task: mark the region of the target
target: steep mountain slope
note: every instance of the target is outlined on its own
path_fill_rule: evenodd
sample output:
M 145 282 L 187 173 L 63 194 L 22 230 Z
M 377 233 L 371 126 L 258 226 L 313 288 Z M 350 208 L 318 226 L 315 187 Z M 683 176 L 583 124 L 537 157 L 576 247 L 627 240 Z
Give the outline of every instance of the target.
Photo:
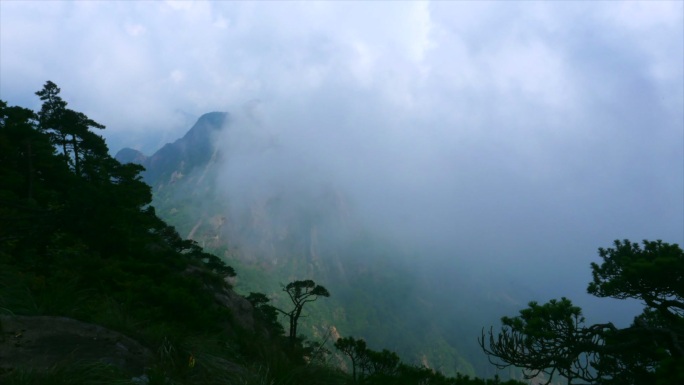
M 262 184 L 258 172 L 242 176 L 244 189 L 227 188 L 225 175 L 234 163 L 248 159 L 254 162 L 277 153 L 278 147 L 270 144 L 233 147 L 225 144 L 234 141 L 230 116 L 224 112 L 203 115 L 183 138 L 165 146 L 148 158 L 131 149 L 120 150 L 117 160 L 140 163 L 146 167 L 143 177 L 153 188 L 155 206 L 159 215 L 177 228 L 180 233 L 228 260 L 239 273 L 234 287 L 242 293 L 261 292 L 275 298 L 283 283 L 296 279 L 313 279 L 327 287 L 332 294 L 331 299 L 313 304 L 304 326 L 313 339 L 325 339 L 334 334 L 364 338 L 373 347 L 394 350 L 407 360 L 428 365 L 449 374 L 456 373 L 491 375 L 493 371 L 477 347 L 476 342 L 484 312 L 502 313 L 500 298 L 486 299 L 490 292 L 467 277 L 467 272 L 456 272 L 449 280 L 458 283 L 450 288 L 439 287 L 429 278 L 438 268 L 423 265 L 418 251 L 407 249 L 398 240 L 385 238 L 362 224 L 344 193 L 344 187 L 297 178 L 286 179 L 284 183 Z M 230 151 L 251 153 L 249 157 L 240 157 Z
M 156 214 L 150 187 L 140 179 L 141 166 L 121 163 L 111 157 L 104 139 L 90 129 L 105 127 L 81 113 L 66 108 L 58 87 L 49 80 L 38 94 L 44 102 L 39 113 L 0 102 L 0 274 L 0 355 L 9 357 L 0 364 L 0 383 L 92 385 L 106 383 L 137 384 L 340 384 L 357 383 L 356 379 L 341 370 L 344 360 L 329 362 L 320 349 L 312 349 L 297 339 L 285 338 L 275 321 L 276 311 L 263 295 L 243 297 L 233 291 L 229 279 L 235 275 L 233 268 L 195 243 L 185 239 Z M 399 275 L 400 285 L 386 285 L 401 268 L 389 263 L 386 268 L 376 269 L 378 250 L 371 250 L 363 262 L 340 258 L 359 237 L 332 238 L 327 235 L 344 227 L 330 227 L 318 211 L 327 208 L 325 198 L 287 209 L 283 203 L 297 196 L 283 195 L 275 211 L 267 204 L 259 221 L 236 226 L 241 232 L 227 233 L 212 223 L 213 234 L 192 224 L 193 237 L 211 242 L 217 250 L 245 235 L 244 249 L 234 254 L 246 269 L 240 284 L 266 288 L 294 270 L 333 284 L 328 286 L 339 294 L 340 299 L 312 310 L 304 326 L 318 339 L 323 326 L 329 326 L 328 340 L 338 338 L 338 329 L 364 331 L 374 338 L 395 339 L 406 324 L 400 315 L 391 313 L 399 304 L 381 297 L 384 288 L 405 296 L 408 304 L 418 303 L 410 292 L 402 292 L 409 274 Z M 188 217 L 202 221 L 224 211 L 228 223 L 238 223 L 234 204 L 227 212 L 218 204 L 226 200 L 212 194 L 220 154 L 197 153 L 194 147 L 209 143 L 223 114 L 201 121 L 186 138 L 166 148 L 166 155 L 148 159 L 133 151 L 121 153 L 142 162 L 156 160 L 175 169 L 159 171 L 158 194 L 193 198 L 167 201 L 175 205 L 168 213 L 193 209 Z M 364 383 L 495 384 L 501 381 L 447 377 L 431 370 L 402 363 L 396 354 L 363 349 L 357 351 L 371 363 L 363 368 Z M 293 231 L 267 240 L 287 239 L 308 249 L 282 250 L 283 257 L 269 261 L 260 257 L 263 244 L 251 243 L 246 235 L 265 235 L 274 227 Z M 350 272 L 345 280 L 333 279 L 341 269 L 327 267 L 328 254 Z M 200 210 L 186 203 L 203 199 L 209 209 Z M 291 213 L 286 221 L 274 221 L 278 213 Z M 408 344 L 404 351 L 420 351 L 420 345 Z M 271 202 L 268 193 L 253 202 Z M 383 243 L 363 242 L 364 249 Z M 342 283 L 358 291 L 345 293 Z M 192 162 L 203 155 L 206 164 Z M 371 316 L 383 316 L 384 325 Z

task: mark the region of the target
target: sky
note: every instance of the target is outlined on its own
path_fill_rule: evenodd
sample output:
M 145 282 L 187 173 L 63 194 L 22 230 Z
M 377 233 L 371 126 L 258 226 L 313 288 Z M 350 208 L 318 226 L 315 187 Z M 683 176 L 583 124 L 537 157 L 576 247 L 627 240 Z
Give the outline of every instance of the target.
M 596 248 L 610 246 L 613 239 L 658 239 L 684 245 L 684 2 L 675 1 L 536 2 L 532 1 L 374 2 L 259 2 L 1 1 L 0 6 L 0 100 L 38 110 L 37 92 L 48 79 L 56 83 L 72 108 L 107 126 L 104 134 L 113 153 L 126 146 L 149 153 L 183 135 L 204 112 L 227 111 L 234 117 L 232 128 L 279 147 L 278 152 L 233 172 L 269 188 L 295 179 L 301 183 L 332 184 L 345 191 L 369 224 L 403 239 L 408 239 L 445 264 L 458 260 L 487 272 L 499 266 L 512 276 L 551 288 L 548 294 L 582 294 L 590 278 L 589 263 L 597 260 Z

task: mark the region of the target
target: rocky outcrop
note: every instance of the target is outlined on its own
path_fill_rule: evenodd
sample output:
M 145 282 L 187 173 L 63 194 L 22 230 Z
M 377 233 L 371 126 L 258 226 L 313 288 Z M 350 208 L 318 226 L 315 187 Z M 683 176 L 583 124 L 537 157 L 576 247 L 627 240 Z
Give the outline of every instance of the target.
M 152 358 L 151 352 L 136 341 L 122 334 L 97 325 L 87 323 L 64 317 L 44 316 L 17 316 L 1 315 L 0 320 L 0 372 L 16 369 L 44 370 L 59 365 L 67 365 L 77 362 L 82 364 L 99 362 L 115 366 L 133 377 L 142 375 Z

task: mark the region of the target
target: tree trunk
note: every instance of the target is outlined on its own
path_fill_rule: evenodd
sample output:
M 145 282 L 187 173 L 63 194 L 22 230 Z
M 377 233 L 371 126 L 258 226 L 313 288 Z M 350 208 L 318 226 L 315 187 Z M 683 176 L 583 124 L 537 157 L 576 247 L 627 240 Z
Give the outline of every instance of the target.
M 33 197 L 33 185 L 34 177 L 32 157 L 32 149 L 31 142 L 30 138 L 27 142 L 27 148 L 28 170 L 28 198 L 30 201 Z
M 71 142 L 72 144 L 72 148 L 74 159 L 74 169 L 75 173 L 77 176 L 81 176 L 80 167 L 79 150 L 76 136 L 72 134 Z

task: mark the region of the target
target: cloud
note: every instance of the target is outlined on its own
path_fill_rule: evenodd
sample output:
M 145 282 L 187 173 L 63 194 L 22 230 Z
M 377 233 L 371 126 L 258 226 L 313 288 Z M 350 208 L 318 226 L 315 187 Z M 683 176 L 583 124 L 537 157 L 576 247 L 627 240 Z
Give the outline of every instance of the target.
M 134 37 L 142 34 L 146 31 L 145 27 L 139 24 L 126 24 L 125 27 L 126 31 L 129 35 Z

